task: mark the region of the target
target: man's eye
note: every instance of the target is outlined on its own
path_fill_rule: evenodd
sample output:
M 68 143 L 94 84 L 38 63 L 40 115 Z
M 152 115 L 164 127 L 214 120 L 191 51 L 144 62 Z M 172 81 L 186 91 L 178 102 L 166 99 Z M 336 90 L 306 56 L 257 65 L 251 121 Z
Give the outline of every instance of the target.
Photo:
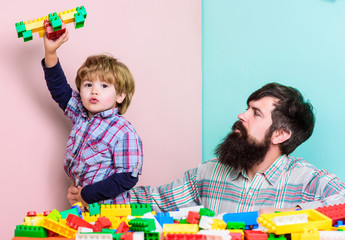
M 254 115 L 256 116 L 260 116 L 261 115 L 257 112 L 259 111 L 254 111 Z

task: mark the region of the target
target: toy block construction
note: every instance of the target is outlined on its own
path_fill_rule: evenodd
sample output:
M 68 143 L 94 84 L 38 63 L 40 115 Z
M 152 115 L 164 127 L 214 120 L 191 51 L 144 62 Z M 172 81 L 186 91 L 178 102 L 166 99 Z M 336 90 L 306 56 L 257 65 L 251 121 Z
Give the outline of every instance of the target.
M 65 24 L 69 24 L 70 23 L 75 22 L 75 29 L 80 28 L 84 26 L 84 23 L 87 16 L 87 13 L 83 5 L 80 7 L 74 8 L 69 10 L 57 13 L 55 12 L 43 17 L 27 21 L 17 22 L 15 25 L 18 37 L 19 38 L 23 37 L 24 41 L 25 42 L 29 41 L 33 39 L 33 33 L 38 32 L 40 38 L 46 33 L 48 39 L 55 39 L 62 35 L 66 30 Z

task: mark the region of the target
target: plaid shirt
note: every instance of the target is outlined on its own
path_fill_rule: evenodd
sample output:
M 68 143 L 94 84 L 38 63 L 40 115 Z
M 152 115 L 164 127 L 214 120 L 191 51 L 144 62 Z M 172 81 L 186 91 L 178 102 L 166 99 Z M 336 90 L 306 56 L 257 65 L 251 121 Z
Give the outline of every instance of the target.
M 117 113 L 118 109 L 110 109 L 97 114 L 90 120 L 85 109 L 82 104 L 79 93 L 74 90 L 65 110 L 65 115 L 72 121 L 73 125 L 67 144 L 67 152 L 65 156 L 64 168 L 66 173 L 75 184 L 81 186 L 85 186 L 105 179 L 115 173 L 131 172 L 133 177 L 137 177 L 138 174 L 141 174 L 143 158 L 142 143 L 140 138 L 131 124 L 125 119 Z M 129 192 L 124 192 L 112 200 L 102 201 L 105 203 L 111 203 L 121 204 L 129 202 Z
M 319 170 L 312 165 L 301 159 L 296 159 L 291 156 L 282 155 L 271 167 L 264 172 L 256 174 L 253 180 L 248 179 L 245 171 L 236 171 L 214 159 L 199 165 L 199 167 L 185 172 L 184 178 L 176 180 L 169 184 L 156 187 L 136 187 L 131 190 L 131 202 L 148 203 L 153 205 L 154 210 L 159 211 L 173 211 L 179 208 L 201 205 L 212 210 L 217 214 L 227 212 L 243 212 L 256 211 L 262 208 L 268 207 L 281 208 L 290 208 L 299 206 L 303 209 L 315 208 L 326 205 L 331 205 L 345 202 L 345 184 L 340 181 L 337 177 L 328 173 L 324 170 Z

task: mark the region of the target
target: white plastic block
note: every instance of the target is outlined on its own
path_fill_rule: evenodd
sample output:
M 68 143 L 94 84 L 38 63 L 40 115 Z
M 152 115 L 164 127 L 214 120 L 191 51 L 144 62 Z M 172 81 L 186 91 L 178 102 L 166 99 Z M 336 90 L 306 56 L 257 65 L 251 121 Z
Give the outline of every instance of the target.
M 199 227 L 206 230 L 210 230 L 212 229 L 212 225 L 214 221 L 212 217 L 206 216 L 201 216 L 199 223 Z
M 78 233 L 77 235 L 76 233 L 75 240 L 113 240 L 112 234 L 82 234 Z
M 320 240 L 345 240 L 345 231 L 319 231 L 320 236 Z
M 308 223 L 308 219 L 307 214 L 293 214 L 295 215 L 282 216 L 274 217 L 272 220 L 272 222 L 276 224 L 278 226 L 288 225 L 292 224 L 307 223 Z
M 230 230 L 202 230 L 197 233 L 198 234 L 205 235 L 207 240 L 212 239 L 219 239 L 220 236 L 221 240 L 231 240 Z M 212 237 L 216 237 L 217 238 L 212 238 Z

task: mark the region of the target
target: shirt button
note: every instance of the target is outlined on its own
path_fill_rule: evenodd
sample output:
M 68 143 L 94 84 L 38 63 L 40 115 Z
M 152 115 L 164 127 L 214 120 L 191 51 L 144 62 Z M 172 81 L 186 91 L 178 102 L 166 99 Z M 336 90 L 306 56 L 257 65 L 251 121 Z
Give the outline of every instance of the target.
M 97 146 L 94 146 L 94 149 L 97 149 Z
M 83 138 L 81 141 L 82 144 L 83 140 Z

